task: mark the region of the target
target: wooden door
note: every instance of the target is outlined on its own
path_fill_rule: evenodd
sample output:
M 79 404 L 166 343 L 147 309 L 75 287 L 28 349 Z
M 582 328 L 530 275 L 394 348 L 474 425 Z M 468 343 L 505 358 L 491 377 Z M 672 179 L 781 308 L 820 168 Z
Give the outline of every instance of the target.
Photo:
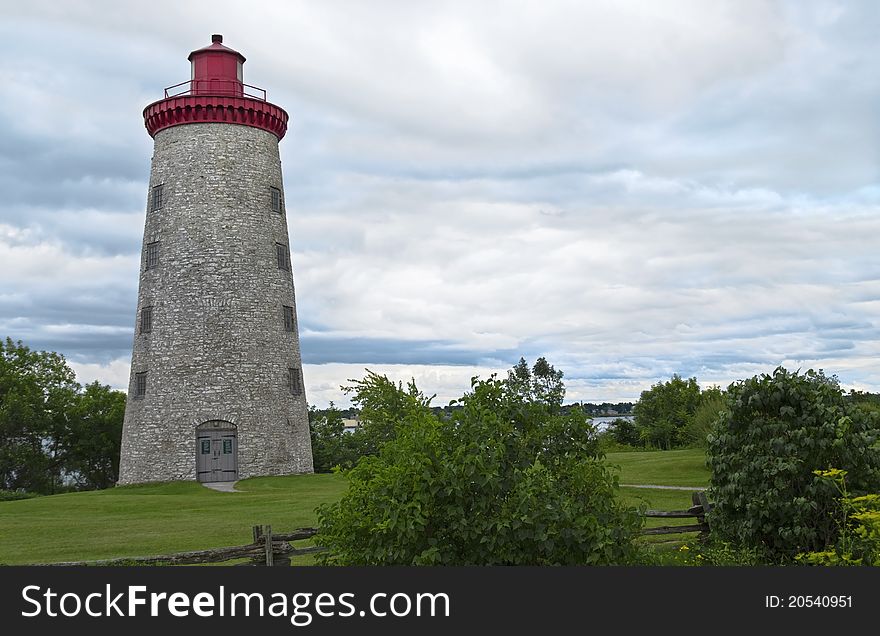
M 237 437 L 235 431 L 225 430 L 207 430 L 198 432 L 196 448 L 197 458 L 197 479 L 201 482 L 232 481 L 237 480 Z

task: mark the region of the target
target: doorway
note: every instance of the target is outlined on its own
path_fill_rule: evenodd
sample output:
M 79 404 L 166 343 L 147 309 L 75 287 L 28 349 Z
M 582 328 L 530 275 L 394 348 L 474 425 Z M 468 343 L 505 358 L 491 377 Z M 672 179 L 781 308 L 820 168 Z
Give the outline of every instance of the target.
M 199 482 L 236 481 L 238 477 L 237 448 L 237 432 L 234 425 L 229 422 L 215 420 L 204 423 L 197 428 L 196 452 L 197 478 Z

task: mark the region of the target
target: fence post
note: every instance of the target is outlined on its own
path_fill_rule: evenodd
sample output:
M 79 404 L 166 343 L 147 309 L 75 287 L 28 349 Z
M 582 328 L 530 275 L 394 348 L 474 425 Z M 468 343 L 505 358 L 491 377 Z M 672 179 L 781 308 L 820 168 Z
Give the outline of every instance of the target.
M 692 501 L 694 505 L 702 508 L 702 513 L 697 517 L 702 529 L 700 533 L 700 541 L 706 541 L 710 532 L 710 528 L 706 520 L 706 515 L 712 510 L 704 491 L 695 491 L 692 496 Z
M 272 529 L 270 524 L 263 527 L 263 539 L 265 542 L 265 566 L 274 566 L 274 559 L 272 537 Z

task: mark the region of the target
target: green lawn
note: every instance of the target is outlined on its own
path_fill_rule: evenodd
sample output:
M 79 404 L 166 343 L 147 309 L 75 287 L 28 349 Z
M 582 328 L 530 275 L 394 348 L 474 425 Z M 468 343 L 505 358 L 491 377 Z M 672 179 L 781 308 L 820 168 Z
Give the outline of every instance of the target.
M 709 472 L 705 465 L 705 451 L 698 449 L 646 452 L 620 452 L 607 454 L 607 463 L 617 469 L 621 483 L 704 487 L 708 486 Z M 620 487 L 620 494 L 623 499 L 634 506 L 644 505 L 653 510 L 682 510 L 692 506 L 692 491 Z M 682 543 L 697 537 L 696 533 L 649 536 L 642 539 L 653 544 L 662 544 L 664 550 L 674 550 Z M 651 518 L 645 520 L 645 527 L 688 525 L 696 523 L 696 518 L 669 519 Z
M 247 479 L 237 483 L 241 493 L 222 493 L 210 490 L 193 481 L 122 487 L 99 491 L 66 494 L 0 503 L 0 564 L 101 559 L 128 556 L 140 556 L 245 544 L 252 540 L 252 525 L 270 524 L 277 533 L 316 524 L 314 509 L 318 504 L 337 500 L 347 486 L 343 477 L 329 474 Z
M 624 501 L 634 506 L 645 504 L 649 509 L 660 510 L 679 510 L 689 508 L 693 505 L 691 499 L 691 491 L 664 490 L 632 488 L 621 487 L 620 494 Z M 664 520 L 664 524 L 680 520 L 677 519 Z M 684 520 L 689 524 L 694 521 Z
M 241 493 L 218 493 L 191 481 L 123 487 L 99 491 L 66 494 L 0 503 L 0 564 L 14 564 L 133 557 L 245 544 L 251 541 L 251 526 L 269 523 L 277 533 L 316 524 L 314 509 L 320 504 L 338 499 L 346 488 L 345 478 L 337 475 L 320 474 L 247 479 L 237 483 Z M 619 466 L 621 483 L 704 486 L 708 479 L 702 450 L 609 453 L 607 462 L 613 466 Z M 670 510 L 691 507 L 690 492 L 621 487 L 621 496 L 635 507 L 642 503 L 653 509 Z M 688 519 L 651 519 L 646 526 L 693 523 Z M 665 540 L 685 537 L 674 535 L 651 540 Z
M 622 452 L 608 453 L 606 462 L 611 466 L 620 467 L 619 476 L 621 484 L 649 484 L 704 487 L 708 486 L 709 472 L 705 464 L 705 451 L 701 449 L 688 449 L 682 450 L 643 452 Z

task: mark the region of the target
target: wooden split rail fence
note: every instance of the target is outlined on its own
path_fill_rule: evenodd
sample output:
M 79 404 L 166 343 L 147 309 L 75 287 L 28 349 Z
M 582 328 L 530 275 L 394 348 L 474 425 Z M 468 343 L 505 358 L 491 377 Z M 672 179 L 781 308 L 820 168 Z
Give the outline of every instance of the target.
M 259 525 L 252 528 L 253 542 L 246 545 L 226 547 L 153 556 L 129 557 L 90 561 L 64 562 L 32 565 L 67 566 L 174 565 L 220 563 L 232 560 L 247 559 L 242 565 L 273 566 L 290 566 L 292 557 L 321 551 L 325 549 L 319 546 L 295 547 L 290 542 L 314 537 L 317 533 L 316 528 L 301 528 L 288 533 L 273 533 L 270 525 Z M 662 526 L 643 529 L 641 535 L 660 535 L 699 532 L 704 539 L 709 533 L 709 526 L 706 521 L 706 514 L 710 512 L 714 504 L 709 503 L 704 491 L 696 491 L 692 495 L 693 506 L 686 510 L 667 511 L 647 510 L 643 516 L 650 518 L 695 518 L 698 523 L 689 525 Z
M 706 520 L 706 516 L 715 505 L 708 501 L 705 492 L 697 491 L 692 494 L 693 506 L 686 510 L 665 511 L 653 510 L 647 510 L 643 516 L 650 518 L 695 518 L 698 523 L 687 525 L 662 526 L 643 529 L 641 535 L 657 535 L 676 534 L 690 532 L 699 532 L 703 540 L 709 533 L 709 526 Z
M 274 534 L 270 525 L 253 526 L 253 540 L 251 544 L 161 555 L 137 557 L 128 557 L 91 561 L 67 562 L 34 565 L 65 566 L 175 565 L 218 563 L 240 559 L 249 560 L 237 565 L 254 566 L 290 566 L 292 557 L 321 551 L 325 548 L 317 546 L 295 547 L 290 542 L 314 537 L 317 533 L 316 528 L 301 528 L 288 533 Z

